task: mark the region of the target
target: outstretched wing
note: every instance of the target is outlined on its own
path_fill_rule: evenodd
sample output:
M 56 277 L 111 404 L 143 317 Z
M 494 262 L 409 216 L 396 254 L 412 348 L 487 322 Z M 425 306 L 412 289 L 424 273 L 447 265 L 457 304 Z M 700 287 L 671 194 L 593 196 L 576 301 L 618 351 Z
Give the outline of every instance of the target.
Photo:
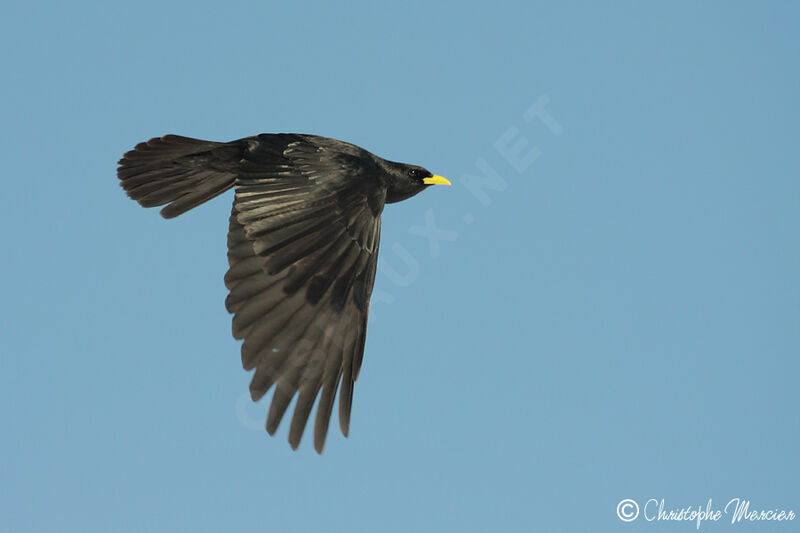
M 225 305 L 233 315 L 233 335 L 243 340 L 242 359 L 245 370 L 256 369 L 249 389 L 254 402 L 275 386 L 265 428 L 273 435 L 293 397 L 299 394 L 288 435 L 291 446 L 297 448 L 316 397 L 320 396 L 315 422 L 314 441 L 316 451 L 322 452 L 335 397 L 340 381 L 339 418 L 342 433 L 348 434 L 353 388 L 363 357 L 370 294 L 374 283 L 380 232 L 380 217 L 387 193 L 378 168 L 354 146 L 321 137 L 283 134 L 259 136 L 242 141 L 248 143 L 237 169 L 236 192 L 229 231 L 229 270 L 224 280 L 230 292 Z

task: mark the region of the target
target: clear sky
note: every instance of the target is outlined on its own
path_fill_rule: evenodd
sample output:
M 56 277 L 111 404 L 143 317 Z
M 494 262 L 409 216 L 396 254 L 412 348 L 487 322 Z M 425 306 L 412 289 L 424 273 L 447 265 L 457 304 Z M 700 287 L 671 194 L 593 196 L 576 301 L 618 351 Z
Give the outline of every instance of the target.
M 0 325 L 0 530 L 13 532 L 426 531 L 693 531 L 694 523 L 622 523 L 614 510 L 621 499 L 665 499 L 666 507 L 721 505 L 736 497 L 751 499 L 753 507 L 800 509 L 800 426 L 798 381 L 800 344 L 800 160 L 797 156 L 800 118 L 800 8 L 795 2 L 495 2 L 313 3 L 299 2 L 78 2 L 5 2 L 0 23 L 0 151 L 2 155 Z M 273 439 L 263 429 L 266 403 L 249 404 L 248 382 L 225 308 L 226 234 L 231 192 L 171 222 L 127 199 L 115 178 L 116 160 L 136 143 L 167 132 L 225 141 L 261 132 L 307 132 L 348 140 L 389 159 L 419 164 L 454 181 L 385 210 L 380 264 L 363 369 L 356 385 L 350 438 L 342 438 L 334 422 L 323 456 L 317 456 L 307 435 L 297 453 L 289 449 L 286 424 Z M 798 531 L 795 523 L 741 524 L 739 531 Z M 730 523 L 703 524 L 702 531 L 730 531 Z

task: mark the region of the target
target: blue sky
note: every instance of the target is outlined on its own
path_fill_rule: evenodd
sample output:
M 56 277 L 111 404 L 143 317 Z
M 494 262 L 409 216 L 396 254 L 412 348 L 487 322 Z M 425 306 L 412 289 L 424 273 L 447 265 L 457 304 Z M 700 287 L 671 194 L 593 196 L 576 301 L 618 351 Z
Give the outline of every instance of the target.
M 327 3 L 85 2 L 7 2 L 0 25 L 3 188 L 0 203 L 3 255 L 0 288 L 0 530 L 23 532 L 78 531 L 692 531 L 693 523 L 620 522 L 615 510 L 620 499 L 664 499 L 667 507 L 722 505 L 734 497 L 751 499 L 753 507 L 800 510 L 798 354 L 800 350 L 798 99 L 800 88 L 798 8 L 795 3 L 494 2 L 489 5 L 445 2 L 352 3 L 346 8 Z M 126 199 L 115 177 L 115 161 L 136 143 L 168 132 L 223 141 L 261 132 L 307 132 L 348 140 L 390 159 L 420 164 L 454 181 L 384 212 L 381 258 L 364 363 L 356 388 L 350 438 L 332 430 L 322 457 L 306 438 L 297 452 L 289 450 L 286 425 L 271 439 L 262 428 L 267 405 L 247 400 L 248 381 L 223 303 L 230 193 L 170 222 Z M 795 523 L 739 524 L 741 531 L 793 531 Z M 725 519 L 700 530 L 728 531 Z

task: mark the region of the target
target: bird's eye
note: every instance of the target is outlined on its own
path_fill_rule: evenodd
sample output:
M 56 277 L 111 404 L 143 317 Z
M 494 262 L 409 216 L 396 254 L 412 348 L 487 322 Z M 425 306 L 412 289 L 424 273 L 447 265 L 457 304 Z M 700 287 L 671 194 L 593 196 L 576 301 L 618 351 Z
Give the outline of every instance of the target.
M 409 176 L 414 179 L 418 179 L 421 178 L 421 171 L 418 169 L 411 169 L 409 172 Z

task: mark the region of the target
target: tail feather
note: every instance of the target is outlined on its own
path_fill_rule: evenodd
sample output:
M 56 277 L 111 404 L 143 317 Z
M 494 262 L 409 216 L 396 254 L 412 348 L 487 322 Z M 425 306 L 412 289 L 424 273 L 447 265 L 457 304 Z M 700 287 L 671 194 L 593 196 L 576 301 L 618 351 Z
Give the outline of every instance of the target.
M 117 172 L 121 185 L 129 196 L 146 208 L 168 204 L 160 212 L 166 218 L 173 218 L 213 198 L 231 188 L 235 184 L 236 173 L 230 170 L 238 158 L 239 147 L 226 143 L 220 143 L 172 135 L 166 135 L 137 145 L 134 149 L 126 153 L 119 162 Z

